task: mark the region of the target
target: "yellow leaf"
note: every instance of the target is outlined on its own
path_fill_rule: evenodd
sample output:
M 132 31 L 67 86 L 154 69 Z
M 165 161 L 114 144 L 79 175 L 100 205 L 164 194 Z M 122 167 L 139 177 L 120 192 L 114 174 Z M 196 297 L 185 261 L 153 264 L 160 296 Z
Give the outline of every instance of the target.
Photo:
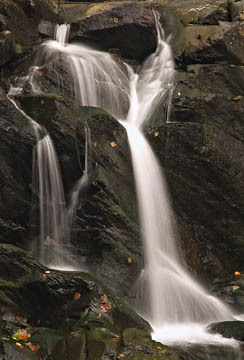
M 17 342 L 16 343 L 15 342 L 16 346 L 20 347 L 18 348 L 23 348 L 23 345 L 21 343 Z
M 41 100 L 41 104 L 44 104 L 46 102 L 43 100 Z
M 75 302 L 76 301 L 80 299 L 80 295 L 81 296 L 79 292 L 75 292 L 74 297 Z
M 178 97 L 182 96 L 181 95 L 181 92 L 180 91 L 177 93 Z
M 155 131 L 154 134 L 155 138 L 156 137 L 159 135 L 159 131 Z

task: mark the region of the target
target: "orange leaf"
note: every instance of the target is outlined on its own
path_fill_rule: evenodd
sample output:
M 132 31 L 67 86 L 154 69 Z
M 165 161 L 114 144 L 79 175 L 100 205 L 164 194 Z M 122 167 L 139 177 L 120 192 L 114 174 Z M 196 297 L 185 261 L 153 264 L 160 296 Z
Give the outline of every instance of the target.
M 116 142 L 112 141 L 111 144 L 112 147 L 116 147 L 117 146 Z
M 128 259 L 128 263 L 132 263 L 132 258 L 130 256 Z
M 15 342 L 16 346 L 20 347 L 18 348 L 23 348 L 23 345 L 21 343 L 17 342 L 16 343 Z
M 157 346 L 157 350 L 161 350 L 163 349 L 159 346 Z
M 155 131 L 154 134 L 155 138 L 156 137 L 159 135 L 159 131 Z
M 235 274 L 235 276 L 240 276 L 242 274 L 238 271 L 236 271 Z
M 80 299 L 80 295 L 81 296 L 79 292 L 75 292 L 74 297 L 75 302 L 76 301 Z
M 88 314 L 89 310 L 89 307 L 87 307 L 84 312 L 86 313 L 84 314 Z
M 18 329 L 18 339 L 21 340 L 26 341 L 30 336 L 31 338 L 31 334 L 29 333 L 24 329 Z

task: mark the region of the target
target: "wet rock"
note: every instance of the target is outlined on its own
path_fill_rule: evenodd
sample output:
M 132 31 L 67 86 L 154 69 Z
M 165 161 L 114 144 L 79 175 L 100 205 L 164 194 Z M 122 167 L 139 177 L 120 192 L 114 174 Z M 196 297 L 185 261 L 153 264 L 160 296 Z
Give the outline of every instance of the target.
M 160 128 L 155 128 L 151 133 L 150 139 L 165 169 L 174 209 L 178 219 L 180 236 L 182 240 L 186 259 L 195 272 L 206 278 L 222 278 L 229 273 L 234 273 L 237 266 L 242 270 L 243 246 L 243 186 L 244 165 L 242 157 L 235 154 L 243 154 L 242 120 L 244 108 L 242 97 L 243 66 L 214 65 L 196 65 L 187 67 L 188 72 L 181 72 L 176 75 L 177 85 L 174 92 L 171 122 Z M 159 131 L 159 136 L 153 136 L 155 131 Z
M 145 5 L 134 3 L 121 3 L 117 4 L 93 5 L 81 18 L 77 17 L 72 21 L 71 26 L 70 39 L 82 39 L 87 38 L 98 43 L 104 50 L 108 50 L 112 48 L 120 48 L 122 58 L 135 59 L 140 61 L 144 60 L 147 56 L 155 50 L 156 46 L 156 36 L 154 19 L 149 4 Z M 143 42 L 140 41 L 143 37 Z
M 21 46 L 29 46 L 33 44 L 38 38 L 38 34 L 37 29 L 32 19 L 31 20 L 28 16 L 17 2 L 1 0 L 0 3 L 0 13 L 5 17 L 7 24 L 7 28 L 12 34 L 15 40 L 15 42 Z
M 123 354 L 125 355 L 125 359 L 140 359 L 151 360 L 155 358 L 161 360 L 161 359 L 170 360 L 170 359 L 175 360 L 179 359 L 176 353 L 169 348 L 165 346 L 158 342 L 152 340 L 149 334 L 144 331 L 132 328 L 124 329 L 123 336 L 123 345 L 124 343 Z
M 0 49 L 1 55 L 0 62 L 0 66 L 5 64 L 6 63 L 11 59 L 12 59 L 15 54 L 15 42 L 12 34 L 10 31 L 6 30 L 7 31 L 0 32 Z
M 24 111 L 47 128 L 54 142 L 60 163 L 62 176 L 68 201 L 72 188 L 82 175 L 85 162 L 85 135 L 84 124 L 87 123 L 91 132 L 91 171 L 89 176 L 90 186 L 82 193 L 79 201 L 77 217 L 73 232 L 73 238 L 74 250 L 81 258 L 85 257 L 89 268 L 97 277 L 106 279 L 106 284 L 117 293 L 124 296 L 130 296 L 131 289 L 130 285 L 133 280 L 137 276 L 141 266 L 141 246 L 136 214 L 137 209 L 128 143 L 126 133 L 123 127 L 109 115 L 100 109 L 85 107 L 80 107 L 67 98 L 52 95 L 44 94 L 33 96 L 23 96 L 18 98 Z M 131 263 L 127 262 L 129 258 L 133 259 Z
M 0 271 L 1 339 L 0 354 L 15 354 L 17 341 L 21 344 L 17 353 L 25 359 L 33 359 L 33 352 L 42 357 L 59 360 L 63 359 L 65 354 L 70 359 L 80 358 L 85 360 L 104 359 L 109 355 L 116 356 L 124 350 L 123 337 L 126 343 L 127 350 L 130 342 L 130 353 L 137 342 L 141 341 L 141 345 L 147 339 L 146 347 L 148 352 L 154 354 L 162 352 L 166 349 L 161 345 L 160 350 L 156 350 L 156 343 L 151 340 L 148 333 L 151 329 L 148 323 L 139 316 L 93 277 L 85 273 L 65 273 L 53 271 L 45 268 L 26 255 L 24 251 L 6 244 L 0 246 Z M 25 339 L 18 338 L 20 329 L 28 335 Z M 173 358 L 174 353 L 167 349 L 167 353 L 173 355 L 168 359 L 177 359 L 176 354 Z M 132 330 L 125 330 L 126 326 L 133 326 Z M 8 260 L 11 256 L 11 266 Z M 29 346 L 33 346 L 32 351 Z
M 215 333 L 220 334 L 225 337 L 228 338 L 233 338 L 239 341 L 244 341 L 244 321 L 225 321 L 223 322 L 215 323 L 208 325 L 208 329 L 211 333 Z
M 2 89 L 0 89 L 0 150 L 1 154 L 0 161 L 0 184 L 1 188 L 0 197 L 0 215 L 1 241 L 7 241 L 11 243 L 22 244 L 28 230 L 28 217 L 31 207 L 31 192 L 30 185 L 32 181 L 32 175 L 30 165 L 32 161 L 32 151 L 34 139 L 30 125 L 22 115 L 18 112 L 14 106 L 8 99 Z

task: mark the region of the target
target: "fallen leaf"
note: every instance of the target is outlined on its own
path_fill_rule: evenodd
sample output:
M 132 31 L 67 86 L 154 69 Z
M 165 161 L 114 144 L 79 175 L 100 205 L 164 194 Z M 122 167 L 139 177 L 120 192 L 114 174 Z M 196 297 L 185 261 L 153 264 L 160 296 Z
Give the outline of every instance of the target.
M 89 307 L 87 307 L 84 312 L 86 314 L 88 314 L 89 310 Z
M 76 301 L 80 299 L 80 295 L 81 296 L 79 292 L 75 292 L 74 297 L 75 302 Z
M 39 71 L 38 70 L 37 74 L 39 77 L 43 76 L 43 72 Z
M 98 318 L 101 318 L 102 316 L 102 314 L 100 312 L 98 315 Z
M 235 285 L 233 287 L 232 285 L 232 290 L 233 292 L 241 288 L 239 287 L 241 286 Z
M 44 272 L 42 276 L 45 280 L 46 277 L 46 274 Z
M 31 334 L 29 333 L 24 329 L 18 329 L 18 335 L 19 333 L 18 338 L 20 340 L 26 341 L 30 336 L 31 338 Z
M 23 348 L 23 345 L 21 343 L 17 342 L 16 343 L 15 342 L 16 346 L 20 347 L 18 348 Z
M 43 100 L 41 100 L 41 104 L 44 104 L 46 102 Z
M 157 350 L 161 350 L 163 349 L 159 346 L 157 346 Z
M 93 142 L 93 146 L 96 147 L 97 146 L 97 142 Z
M 31 343 L 30 343 L 25 344 L 29 347 L 32 352 L 35 352 L 39 350 L 40 349 L 40 345 L 34 345 Z
M 243 98 L 242 97 L 241 95 L 237 96 L 235 96 L 235 97 L 231 99 L 234 101 L 239 101 Z
M 46 274 L 50 274 L 52 272 L 50 271 L 45 271 Z
M 154 134 L 155 138 L 156 137 L 159 135 L 159 131 L 155 131 Z
M 235 274 L 235 276 L 240 276 L 242 274 L 238 271 L 236 271 Z
M 112 141 L 111 144 L 112 147 L 116 147 L 117 146 L 116 142 Z
M 181 95 L 181 92 L 180 91 L 177 93 L 178 97 L 182 96 Z
M 128 263 L 132 263 L 132 258 L 130 256 L 128 259 Z

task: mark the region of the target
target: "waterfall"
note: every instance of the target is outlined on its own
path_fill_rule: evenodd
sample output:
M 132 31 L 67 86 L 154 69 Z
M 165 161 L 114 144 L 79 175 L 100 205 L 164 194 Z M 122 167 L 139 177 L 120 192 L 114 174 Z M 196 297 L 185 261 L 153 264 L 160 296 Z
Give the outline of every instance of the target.
M 176 235 L 172 225 L 170 204 L 167 193 L 167 188 L 164 177 L 157 160 L 148 142 L 143 134 L 143 126 L 147 123 L 156 107 L 163 101 L 168 104 L 168 115 L 170 111 L 170 100 L 174 85 L 174 65 L 170 47 L 165 40 L 163 30 L 159 22 L 157 14 L 154 13 L 156 22 L 158 41 L 157 49 L 142 65 L 138 72 L 114 56 L 83 44 L 67 44 L 51 41 L 44 43 L 47 53 L 58 50 L 65 59 L 73 79 L 75 98 L 81 105 L 96 106 L 101 107 L 113 115 L 127 129 L 133 164 L 144 247 L 144 259 L 145 265 L 142 278 L 144 292 L 143 296 L 147 303 L 147 310 L 145 315 L 155 329 L 167 323 L 185 323 L 196 322 L 205 323 L 222 320 L 231 319 L 232 315 L 229 309 L 217 299 L 206 292 L 187 272 L 181 263 L 176 242 Z M 62 35 L 61 40 L 66 36 Z M 80 183 L 84 182 L 81 178 Z
M 173 216 L 168 196 L 166 183 L 158 162 L 143 132 L 143 128 L 149 121 L 154 111 L 163 101 L 166 105 L 168 118 L 170 114 L 170 100 L 172 96 L 174 85 L 174 65 L 170 47 L 166 41 L 163 30 L 159 22 L 158 16 L 154 12 L 156 24 L 158 40 L 157 49 L 142 65 L 137 72 L 130 66 L 115 56 L 95 49 L 84 44 L 71 44 L 65 43 L 68 32 L 68 25 L 63 25 L 56 31 L 57 41 L 48 41 L 42 45 L 44 63 L 51 60 L 53 53 L 64 59 L 68 71 L 72 78 L 75 99 L 82 105 L 101 107 L 114 116 L 126 128 L 131 151 L 137 194 L 142 236 L 144 247 L 144 267 L 139 281 L 145 306 L 139 309 L 151 324 L 155 331 L 154 339 L 168 339 L 171 343 L 170 334 L 177 340 L 177 330 L 186 332 L 190 325 L 191 331 L 186 341 L 191 341 L 192 331 L 196 333 L 196 338 L 209 342 L 209 338 L 202 328 L 209 322 L 233 319 L 233 315 L 227 306 L 211 295 L 192 278 L 181 262 L 181 255 L 178 249 L 176 232 L 173 225 Z M 86 125 L 86 152 L 85 171 L 74 189 L 71 205 L 63 216 L 64 198 L 61 183 L 50 199 L 46 194 L 46 200 L 40 203 L 41 213 L 50 212 L 50 219 L 45 225 L 41 223 L 41 238 L 45 240 L 48 236 L 62 239 L 67 236 L 66 223 L 70 228 L 78 202 L 80 191 L 87 185 L 89 168 L 88 159 L 90 136 L 90 129 Z M 41 146 L 45 146 L 46 152 L 50 155 L 50 162 L 56 161 L 56 156 L 50 152 L 51 143 L 46 134 L 42 134 L 38 141 L 37 149 L 38 163 L 45 165 L 46 170 L 39 174 L 40 197 L 53 187 L 54 177 L 49 169 L 49 160 L 44 160 Z M 52 208 L 46 211 L 48 204 L 58 203 L 57 215 Z M 222 343 L 220 339 L 211 335 L 215 343 Z M 47 231 L 51 223 L 55 223 L 55 229 Z M 58 173 L 58 166 L 51 171 Z M 226 340 L 227 344 L 232 346 L 233 342 Z M 38 89 L 37 85 L 32 84 L 34 89 Z M 35 81 L 32 75 L 31 82 Z M 37 65 L 34 70 L 38 69 Z

